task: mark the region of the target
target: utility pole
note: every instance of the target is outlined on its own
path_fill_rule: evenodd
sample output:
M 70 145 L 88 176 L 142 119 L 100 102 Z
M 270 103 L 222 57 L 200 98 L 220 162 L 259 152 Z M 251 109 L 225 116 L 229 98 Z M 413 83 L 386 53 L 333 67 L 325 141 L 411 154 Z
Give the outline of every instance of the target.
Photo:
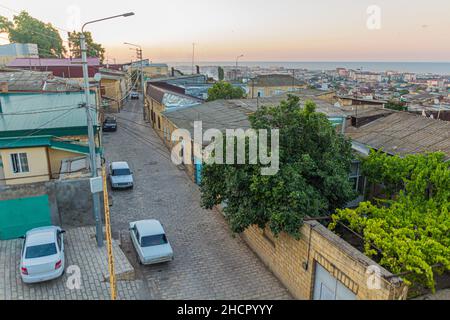
M 192 74 L 194 74 L 194 68 L 195 52 L 195 43 L 192 43 L 193 50 L 192 51 Z
M 143 56 L 142 49 L 140 48 L 138 49 L 136 49 L 138 59 L 140 60 L 140 64 L 141 82 L 141 87 L 143 95 L 144 98 L 145 90 L 145 86 L 144 82 L 145 82 L 144 76 L 143 65 L 144 64 L 143 60 Z
M 139 45 L 126 42 L 124 42 L 124 44 L 136 47 L 137 48 L 136 50 L 137 58 L 140 62 L 140 67 L 141 81 L 141 85 L 143 97 L 144 100 L 145 98 L 145 83 L 144 72 L 143 65 L 144 67 L 143 55 L 143 51 L 141 46 Z
M 97 161 L 95 137 L 94 132 L 92 115 L 97 113 L 91 112 L 91 108 L 97 107 L 95 106 L 90 106 L 90 93 L 88 69 L 87 55 L 87 51 L 84 33 L 82 29 L 80 36 L 80 45 L 82 57 L 82 63 L 84 83 L 85 99 L 84 105 L 86 112 L 88 132 L 89 144 L 90 166 L 91 170 L 92 178 L 98 178 L 97 165 Z M 93 201 L 93 205 L 94 215 L 96 223 L 96 236 L 98 248 L 103 246 L 103 229 L 102 222 L 100 214 L 100 202 L 99 193 L 92 193 Z
M 97 106 L 90 106 L 90 92 L 88 68 L 87 55 L 86 40 L 84 32 L 85 26 L 93 23 L 120 17 L 128 17 L 134 15 L 134 13 L 130 12 L 124 14 L 108 17 L 87 22 L 82 26 L 80 36 L 80 47 L 82 58 L 82 67 L 84 84 L 85 100 L 84 105 L 86 112 L 88 132 L 89 144 L 90 168 L 93 179 L 98 178 L 97 158 L 96 151 L 96 145 L 94 132 L 92 115 L 98 113 L 91 112 L 90 109 Z M 99 192 L 92 192 L 94 216 L 96 223 L 96 238 L 98 247 L 103 247 L 103 227 L 100 212 L 100 201 Z

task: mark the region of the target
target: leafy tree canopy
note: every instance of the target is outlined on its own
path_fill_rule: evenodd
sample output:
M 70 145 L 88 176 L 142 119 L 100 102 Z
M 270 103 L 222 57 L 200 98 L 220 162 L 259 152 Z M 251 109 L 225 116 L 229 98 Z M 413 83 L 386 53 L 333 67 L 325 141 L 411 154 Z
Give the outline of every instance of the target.
M 14 16 L 12 21 L 9 21 L 6 17 L 0 16 L 0 32 L 4 32 L 8 34 L 9 40 L 12 43 L 32 43 L 37 44 L 40 57 L 62 57 L 66 51 L 63 45 L 62 39 L 58 31 L 49 23 L 45 23 L 29 15 L 26 11 L 23 11 L 19 14 Z
M 315 112 L 316 105 L 310 101 L 305 103 L 305 107 L 301 109 L 298 97 L 290 96 L 286 101 L 282 101 L 278 107 L 263 107 L 249 117 L 252 129 L 267 129 L 278 128 L 280 132 L 279 150 L 280 154 L 280 170 L 276 175 L 270 176 L 261 175 L 261 165 L 204 165 L 202 172 L 202 205 L 208 209 L 225 202 L 224 212 L 234 232 L 240 233 L 253 224 L 263 228 L 268 225 L 275 234 L 285 232 L 297 238 L 305 216 L 316 216 L 327 215 L 336 208 L 340 208 L 356 196 L 348 178 L 352 157 L 351 144 L 342 135 L 338 134 L 324 114 Z M 248 160 L 248 147 L 246 150 Z
M 363 171 L 372 183 L 383 183 L 386 187 L 388 194 L 395 194 L 394 200 L 385 200 L 378 203 L 364 202 L 356 209 L 337 210 L 333 217 L 332 230 L 338 221 L 346 224 L 364 236 L 365 244 L 365 252 L 368 256 L 381 258 L 380 264 L 395 274 L 410 272 L 403 277 L 408 284 L 414 283 L 424 285 L 434 290 L 435 286 L 434 274 L 450 269 L 450 164 L 444 161 L 444 153 L 434 153 L 422 155 L 409 155 L 404 158 L 388 156 L 380 151 L 371 153 L 368 159 L 363 166 Z M 374 247 L 381 250 L 380 254 Z
M 105 56 L 105 50 L 102 45 L 94 42 L 91 32 L 84 32 L 86 41 L 87 49 L 87 57 L 96 57 L 100 58 L 100 62 L 103 63 Z M 69 48 L 71 53 L 73 57 L 77 58 L 81 58 L 80 39 L 81 32 L 72 31 L 68 33 Z
M 385 108 L 393 110 L 402 111 L 407 111 L 408 109 L 405 105 L 404 103 L 401 103 L 393 101 L 389 101 L 385 106 Z
M 243 98 L 245 93 L 243 89 L 239 87 L 236 87 L 229 83 L 224 81 L 220 81 L 216 83 L 208 90 L 208 101 L 212 101 L 222 99 L 238 99 Z
M 219 66 L 218 69 L 218 75 L 219 81 L 223 81 L 224 79 L 224 70 L 223 68 Z

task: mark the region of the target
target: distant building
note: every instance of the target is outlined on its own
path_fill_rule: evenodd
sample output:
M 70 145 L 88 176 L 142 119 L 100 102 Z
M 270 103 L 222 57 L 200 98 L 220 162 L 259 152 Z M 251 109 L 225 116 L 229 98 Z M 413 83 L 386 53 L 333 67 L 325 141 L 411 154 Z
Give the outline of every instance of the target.
M 18 58 L 39 58 L 38 46 L 35 44 L 26 43 L 28 44 L 16 43 L 11 43 L 13 44 L 0 45 L 0 65 L 3 66 Z
M 166 111 L 181 108 L 185 108 L 194 106 L 202 103 L 205 101 L 198 98 L 187 94 L 185 89 L 181 87 L 163 82 L 148 82 L 145 97 L 144 118 L 151 123 L 153 127 L 157 130 L 158 134 L 162 134 L 163 130 L 161 114 Z M 164 130 L 164 135 L 168 134 Z
M 349 74 L 350 78 L 355 81 L 362 82 L 381 82 L 382 80 L 382 76 L 380 73 L 370 72 L 355 71 L 351 70 Z
M 102 99 L 106 102 L 105 104 L 110 112 L 119 112 L 122 107 L 127 96 L 131 85 L 130 83 L 130 79 L 127 75 L 127 73 L 122 71 L 104 68 L 100 68 L 99 71 L 101 75 L 100 86 L 100 90 Z
M 249 98 L 264 97 L 270 97 L 278 95 L 289 92 L 295 92 L 302 88 L 306 88 L 306 84 L 290 75 L 284 74 L 269 74 L 267 75 L 259 75 L 252 79 L 248 82 Z

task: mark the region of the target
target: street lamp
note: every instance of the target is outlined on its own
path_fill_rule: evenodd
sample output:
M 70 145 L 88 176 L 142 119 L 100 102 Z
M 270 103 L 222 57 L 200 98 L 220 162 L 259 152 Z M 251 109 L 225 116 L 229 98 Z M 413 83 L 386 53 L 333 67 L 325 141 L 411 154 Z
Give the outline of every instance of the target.
M 245 56 L 242 54 L 236 57 L 236 62 L 235 77 L 235 81 L 237 81 L 237 77 L 238 65 L 238 60 L 243 57 Z
M 145 85 L 143 67 L 143 60 L 142 47 L 139 45 L 134 44 L 126 42 L 123 43 L 126 45 L 128 45 L 133 46 L 138 48 L 138 57 L 140 60 L 140 64 L 141 80 L 141 84 L 143 96 L 143 100 L 145 97 Z
M 90 21 L 82 25 L 80 37 L 80 45 L 82 61 L 82 65 L 85 94 L 85 102 L 84 106 L 86 111 L 89 143 L 89 149 L 90 163 L 92 178 L 98 178 L 97 166 L 96 147 L 93 125 L 92 115 L 90 111 L 89 100 L 90 93 L 88 69 L 87 54 L 86 41 L 84 33 L 84 28 L 90 24 L 120 17 L 128 17 L 135 14 L 132 12 L 109 17 Z M 100 211 L 100 200 L 98 192 L 93 192 L 93 206 L 96 223 L 96 231 L 97 245 L 102 248 L 103 245 L 103 232 Z

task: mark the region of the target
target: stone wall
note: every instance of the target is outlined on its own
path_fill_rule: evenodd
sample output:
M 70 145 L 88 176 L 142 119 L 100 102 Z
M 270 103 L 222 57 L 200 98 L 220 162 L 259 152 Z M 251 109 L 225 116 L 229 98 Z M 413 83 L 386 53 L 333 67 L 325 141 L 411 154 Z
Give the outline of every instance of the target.
M 301 230 L 301 236 L 298 241 L 285 233 L 276 238 L 268 229 L 262 230 L 255 226 L 249 228 L 241 236 L 258 256 L 297 299 L 313 299 L 315 267 L 318 263 L 355 294 L 360 300 L 385 300 L 406 299 L 407 286 L 399 279 L 373 261 L 332 232 L 316 221 L 305 222 Z M 380 273 L 378 289 L 369 289 L 371 274 L 367 274 L 369 265 L 375 267 Z

